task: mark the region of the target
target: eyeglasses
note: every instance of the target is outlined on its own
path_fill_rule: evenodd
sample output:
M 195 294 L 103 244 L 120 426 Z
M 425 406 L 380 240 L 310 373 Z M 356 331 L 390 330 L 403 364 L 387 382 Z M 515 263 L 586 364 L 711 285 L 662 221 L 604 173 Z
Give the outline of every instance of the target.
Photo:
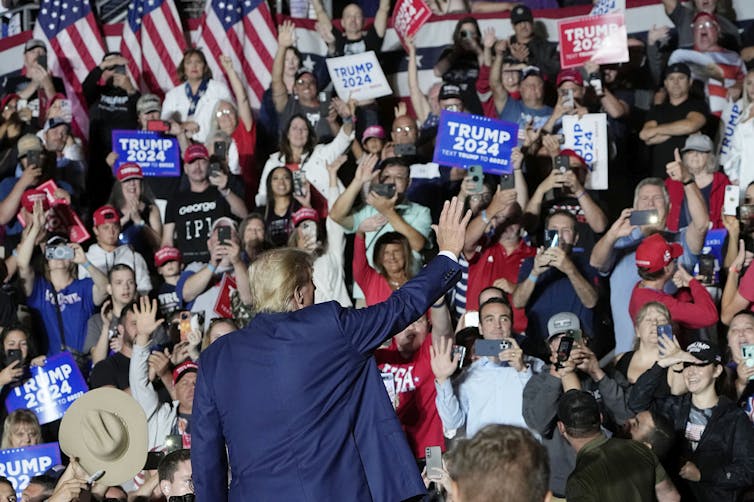
M 415 127 L 413 126 L 400 126 L 393 129 L 395 133 L 401 134 L 399 133 L 404 133 L 408 134 L 411 131 L 415 129 Z
M 695 24 L 691 25 L 692 29 L 694 28 L 701 29 L 706 28 L 717 27 L 717 26 L 714 22 L 710 21 L 704 21 L 706 22 L 702 22 Z
M 312 79 L 305 79 L 301 78 L 295 81 L 295 83 L 298 85 L 314 85 L 314 82 L 316 82 Z
M 463 110 L 461 110 L 461 105 L 457 104 L 450 104 L 442 106 L 444 107 L 441 108 L 448 111 L 458 112 Z
M 232 110 L 228 109 L 224 109 L 222 110 L 218 110 L 216 113 L 216 117 L 219 118 L 226 115 L 230 115 L 233 113 Z

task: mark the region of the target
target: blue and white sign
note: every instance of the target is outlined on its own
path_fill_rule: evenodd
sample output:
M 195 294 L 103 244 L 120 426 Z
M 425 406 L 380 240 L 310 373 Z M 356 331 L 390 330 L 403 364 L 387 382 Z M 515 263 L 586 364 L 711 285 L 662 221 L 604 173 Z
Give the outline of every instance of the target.
M 177 139 L 171 136 L 167 136 L 155 131 L 127 130 L 112 130 L 112 137 L 113 151 L 118 155 L 118 159 L 113 168 L 113 172 L 116 172 L 122 162 L 135 162 L 139 164 L 144 176 L 181 176 L 180 149 Z
M 733 103 L 729 103 L 723 111 L 721 119 L 721 123 L 723 126 L 723 135 L 720 141 L 720 147 L 719 151 L 718 164 L 724 166 L 729 160 L 731 156 L 731 144 L 736 127 L 741 119 L 749 115 L 748 111 L 744 112 L 742 99 Z
M 573 150 L 581 156 L 586 161 L 590 171 L 585 184 L 585 188 L 595 190 L 606 190 L 608 186 L 608 163 L 609 157 L 606 114 L 602 113 L 586 114 L 580 117 L 575 115 L 564 115 L 562 121 L 562 127 L 565 140 L 563 148 Z
M 0 450 L 0 475 L 9 479 L 15 489 L 18 500 L 21 500 L 21 493 L 28 485 L 31 477 L 42 474 L 52 467 L 61 464 L 60 445 L 56 442 L 25 447 Z
M 485 173 L 496 174 L 511 173 L 513 168 L 510 160 L 512 149 L 517 146 L 518 124 L 481 116 L 443 110 L 440 116 L 433 161 L 441 165 L 465 168 L 471 165 L 481 165 Z
M 392 94 L 392 90 L 388 82 L 374 52 L 370 51 L 364 53 L 333 58 L 327 58 L 326 62 L 331 79 L 338 97 L 345 101 L 352 99 L 359 101 L 368 100 Z
M 88 387 L 71 354 L 67 352 L 63 352 L 48 358 L 44 367 L 30 367 L 31 377 L 12 389 L 6 399 L 6 407 L 9 413 L 20 408 L 27 408 L 36 414 L 40 424 L 45 424 L 59 419 L 78 397 L 88 391 Z

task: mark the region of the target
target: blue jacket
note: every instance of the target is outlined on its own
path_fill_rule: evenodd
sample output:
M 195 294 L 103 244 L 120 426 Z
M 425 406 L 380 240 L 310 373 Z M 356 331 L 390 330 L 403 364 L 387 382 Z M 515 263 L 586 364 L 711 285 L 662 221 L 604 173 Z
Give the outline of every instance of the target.
M 257 315 L 246 329 L 224 336 L 209 347 L 201 356 L 192 415 L 192 458 L 195 489 L 198 501 L 280 501 L 319 502 L 327 500 L 395 502 L 426 493 L 414 458 L 386 392 L 372 354 L 385 341 L 414 321 L 457 281 L 461 268 L 452 260 L 441 255 L 384 302 L 365 309 L 344 309 L 334 302 L 319 304 L 293 312 Z M 227 488 L 227 457 L 233 479 Z

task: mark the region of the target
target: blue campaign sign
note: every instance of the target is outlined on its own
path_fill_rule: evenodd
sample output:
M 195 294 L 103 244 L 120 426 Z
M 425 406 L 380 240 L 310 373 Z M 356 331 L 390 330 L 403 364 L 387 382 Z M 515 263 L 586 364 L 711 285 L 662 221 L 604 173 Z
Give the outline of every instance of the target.
M 181 172 L 180 155 L 180 148 L 176 137 L 167 136 L 155 131 L 127 130 L 112 130 L 112 141 L 113 151 L 118 155 L 118 159 L 113 168 L 113 172 L 116 172 L 122 162 L 135 162 L 139 164 L 144 176 L 180 176 Z
M 38 475 L 57 465 L 61 464 L 60 445 L 56 442 L 24 447 L 0 450 L 0 475 L 9 479 L 15 489 L 18 500 L 21 500 L 21 493 L 29 483 L 31 477 Z
M 433 161 L 441 165 L 465 168 L 471 165 L 481 165 L 484 172 L 492 174 L 511 173 L 513 168 L 510 160 L 512 149 L 517 146 L 518 124 L 481 116 L 443 110 L 440 117 Z
M 6 407 L 9 413 L 20 408 L 27 408 L 36 414 L 40 424 L 45 424 L 59 419 L 75 400 L 89 390 L 86 383 L 71 354 L 67 352 L 63 352 L 48 358 L 44 367 L 30 367 L 31 377 L 12 389 L 6 399 Z

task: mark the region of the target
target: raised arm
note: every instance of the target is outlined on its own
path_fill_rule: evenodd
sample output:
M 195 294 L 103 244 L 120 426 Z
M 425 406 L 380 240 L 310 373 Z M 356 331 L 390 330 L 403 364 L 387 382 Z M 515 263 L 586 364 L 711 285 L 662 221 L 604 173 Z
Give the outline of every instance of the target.
M 285 56 L 288 48 L 293 46 L 295 42 L 295 27 L 292 21 L 286 21 L 279 26 L 278 39 L 278 48 L 273 63 L 272 70 L 271 91 L 273 103 L 277 112 L 282 113 L 288 100 L 288 91 L 283 80 Z
M 354 221 L 351 212 L 354 204 L 365 183 L 371 180 L 373 176 L 372 170 L 378 159 L 377 155 L 370 154 L 363 157 L 357 169 L 353 180 L 345 190 L 332 205 L 329 216 L 334 221 L 347 229 L 352 229 Z
M 490 86 L 492 91 L 496 109 L 498 113 L 502 113 L 509 96 L 505 88 L 502 83 L 502 77 L 503 55 L 507 48 L 507 40 L 500 40 L 495 45 L 495 54 L 490 71 Z
M 416 54 L 416 49 L 413 35 L 406 38 L 405 42 L 408 49 L 408 63 L 407 67 L 408 81 L 411 102 L 419 122 L 423 123 L 429 115 L 431 110 L 429 101 L 419 87 L 419 83 Z
M 220 58 L 220 62 L 225 72 L 236 100 L 236 104 L 239 118 L 244 127 L 247 132 L 251 130 L 253 123 L 253 117 L 252 112 L 245 87 L 234 67 L 231 58 L 223 54 Z
M 311 0 L 319 27 L 318 29 L 322 32 L 331 33 L 333 27 L 332 22 L 330 18 L 323 5 L 321 0 Z
M 691 219 L 686 232 L 686 243 L 688 247 L 693 254 L 699 254 L 703 246 L 709 224 L 709 212 L 701 192 L 691 176 L 687 167 L 683 162 L 677 147 L 674 151 L 675 160 L 666 165 L 666 170 L 670 179 L 683 183 L 684 189 L 684 194 Z
M 374 25 L 375 31 L 380 38 L 384 38 L 386 32 L 389 14 L 390 12 L 390 0 L 380 0 L 379 6 L 374 18 Z
M 24 231 L 22 235 L 21 241 L 17 249 L 17 264 L 20 278 L 22 282 L 24 292 L 27 297 L 31 295 L 33 289 L 35 277 L 35 271 L 31 265 L 31 261 L 37 240 L 44 228 L 45 218 L 42 203 L 41 201 L 35 201 L 34 208 L 30 223 Z

